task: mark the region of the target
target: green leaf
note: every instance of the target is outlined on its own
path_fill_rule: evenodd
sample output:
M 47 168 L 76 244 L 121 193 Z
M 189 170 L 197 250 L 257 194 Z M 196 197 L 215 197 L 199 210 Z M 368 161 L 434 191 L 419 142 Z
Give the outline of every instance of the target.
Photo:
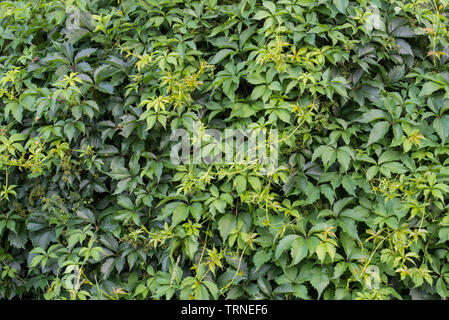
M 275 258 L 278 259 L 282 253 L 286 250 L 291 248 L 293 241 L 300 237 L 297 235 L 286 235 L 288 236 L 284 236 L 279 242 L 276 248 L 275 253 Z
M 236 117 L 239 118 L 248 118 L 255 114 L 256 113 L 256 109 L 255 111 L 250 104 L 242 103 L 236 103 L 233 107 L 233 109 L 230 118 Z
M 373 179 L 378 172 L 378 166 L 371 166 L 371 167 L 367 169 L 366 174 L 366 179 L 369 181 Z
M 259 178 L 258 178 L 255 176 L 249 176 L 248 179 L 248 181 L 253 189 L 257 192 L 261 192 L 261 184 Z
M 272 15 L 274 15 L 276 12 L 276 7 L 274 3 L 270 1 L 266 1 L 264 0 L 263 2 L 263 6 L 269 10 Z
M 201 218 L 202 211 L 203 207 L 201 203 L 196 203 L 198 202 L 194 203 L 190 206 L 190 213 L 191 213 L 193 218 L 197 221 L 199 221 Z
M 413 29 L 409 26 L 402 26 L 400 27 L 395 29 L 391 34 L 391 36 L 395 37 L 406 38 L 412 38 L 416 36 L 416 34 Z
M 334 269 L 334 274 L 332 278 L 333 279 L 337 279 L 341 277 L 346 270 L 347 269 L 347 265 L 346 262 L 342 262 L 342 261 L 337 263 Z
M 389 71 L 388 76 L 389 80 L 393 83 L 398 81 L 402 79 L 404 77 L 405 73 L 405 66 L 403 65 L 398 65 L 400 66 L 396 66 Z
M 356 196 L 355 192 L 356 188 L 356 183 L 352 177 L 348 175 L 345 175 L 342 179 L 342 185 L 345 190 L 351 195 Z
M 69 139 L 70 142 L 73 138 L 75 134 L 76 130 L 75 125 L 72 123 L 68 123 L 64 128 L 64 132 Z
M 375 124 L 371 130 L 368 141 L 367 145 L 370 145 L 374 143 L 383 138 L 388 131 L 389 127 L 390 127 L 390 123 L 386 121 L 380 121 Z
M 126 196 L 122 195 L 119 195 L 117 198 L 117 203 L 122 207 L 129 210 L 134 210 L 134 205 L 130 198 Z
M 217 211 L 221 212 L 219 213 L 224 213 L 225 211 L 226 205 L 226 201 L 225 201 L 221 199 L 217 199 L 213 201 L 213 204 Z
M 286 283 L 285 283 L 276 287 L 274 291 L 273 289 L 273 294 L 284 294 L 293 293 L 294 291 L 292 284 Z
M 239 175 L 234 180 L 234 186 L 235 186 L 238 193 L 239 194 L 243 194 L 243 193 L 246 189 L 247 185 L 247 181 L 245 176 Z
M 357 228 L 357 226 L 354 220 L 347 218 L 342 218 L 339 220 L 339 224 L 343 231 L 347 234 L 352 238 L 355 239 L 359 239 Z
M 303 237 L 299 237 L 295 239 L 294 239 L 291 246 L 291 256 L 293 260 L 291 265 L 295 265 L 302 261 L 307 255 L 308 251 L 308 247 L 306 242 Z
M 260 98 L 264 93 L 267 88 L 265 85 L 259 85 L 254 88 L 252 94 L 251 93 L 251 98 L 252 100 L 256 100 Z
M 23 110 L 22 106 L 19 104 L 14 104 L 12 108 L 11 107 L 12 114 L 15 120 L 19 121 L 17 122 L 22 122 Z
M 335 192 L 329 184 L 322 184 L 320 188 L 321 193 L 328 199 L 331 205 L 334 203 L 335 199 Z
M 255 72 L 250 72 L 246 78 L 246 80 L 250 83 L 254 85 L 264 84 L 265 82 L 265 78 L 259 73 Z
M 232 229 L 236 227 L 236 217 L 232 214 L 228 213 L 222 217 L 218 220 L 218 229 L 223 240 L 224 242 L 227 239 Z
M 316 246 L 315 252 L 317 255 L 320 262 L 323 263 L 326 255 L 327 250 L 326 243 L 322 242 L 320 242 L 317 247 Z
M 437 117 L 433 122 L 433 126 L 434 128 L 441 140 L 442 145 L 444 145 L 446 140 L 449 135 L 449 115 L 445 115 L 441 118 Z
M 111 83 L 107 82 L 101 82 L 96 86 L 98 90 L 103 92 L 105 93 L 112 94 L 114 93 L 114 89 Z
M 349 0 L 333 0 L 334 3 L 337 8 L 341 13 L 345 13 L 349 3 Z
M 385 168 L 386 168 L 392 172 L 393 173 L 400 174 L 405 173 L 408 171 L 404 165 L 398 162 L 387 162 L 380 167 Z
M 280 109 L 276 111 L 276 113 L 280 119 L 286 123 L 290 123 L 290 119 L 291 115 L 290 114 L 287 110 Z
M 114 264 L 115 260 L 114 258 L 109 258 L 102 264 L 101 269 L 102 274 L 103 272 L 103 279 L 107 279 L 108 278 L 110 273 L 112 272 L 114 268 Z
M 379 157 L 378 162 L 380 164 L 387 162 L 394 161 L 398 160 L 400 157 L 400 153 L 394 150 L 387 150 Z
M 369 123 L 376 120 L 383 119 L 388 119 L 388 118 L 387 114 L 383 111 L 379 109 L 373 109 L 363 113 L 363 114 L 360 120 L 357 121 L 364 123 Z
M 233 50 L 229 49 L 223 49 L 218 52 L 217 53 L 209 62 L 211 64 L 217 64 L 232 53 L 234 52 Z
M 310 282 L 313 287 L 317 290 L 318 294 L 318 299 L 320 298 L 323 291 L 328 285 L 330 281 L 327 269 L 323 268 L 316 268 L 312 273 L 311 281 Z
M 33 268 L 37 266 L 42 260 L 45 256 L 41 255 L 36 255 L 38 256 L 35 256 L 32 260 L 30 264 L 30 268 Z
M 149 130 L 153 128 L 155 124 L 157 119 L 157 115 L 155 114 L 153 114 L 146 117 L 146 121 L 147 125 L 146 130 Z
M 86 208 L 82 208 L 76 211 L 77 215 L 77 216 L 81 217 L 81 218 L 86 220 L 93 224 L 95 224 L 96 220 L 95 216 L 92 211 Z
M 438 278 L 436 282 L 436 286 L 435 287 L 436 291 L 443 299 L 447 299 L 449 296 L 449 292 L 447 289 L 447 287 L 443 279 L 442 278 Z
M 270 16 L 270 13 L 266 11 L 261 10 L 257 12 L 253 17 L 253 19 L 258 20 L 264 19 Z
M 329 146 L 324 150 L 324 151 L 322 154 L 322 160 L 325 167 L 329 167 L 330 166 L 334 163 L 337 158 L 337 150 Z
M 351 156 L 349 152 L 343 148 L 339 148 L 337 151 L 337 159 L 343 169 L 343 172 L 345 172 L 349 169 L 349 165 L 351 160 Z
M 421 93 L 420 91 L 420 96 L 423 96 L 430 95 L 436 91 L 443 88 L 443 86 L 437 83 L 433 82 L 426 82 L 422 88 Z
M 306 300 L 309 300 L 310 298 L 308 295 L 308 291 L 306 287 L 304 285 L 300 284 L 297 284 L 293 286 L 293 293 L 295 297 Z
M 260 268 L 260 266 L 261 266 L 267 262 L 270 261 L 272 255 L 272 251 L 258 250 L 256 253 L 253 257 L 253 262 L 256 268 L 256 270 Z
M 316 186 L 309 182 L 307 185 L 307 187 L 305 189 L 305 193 L 307 197 L 305 204 L 311 204 L 318 200 L 320 197 L 320 188 Z
M 176 207 L 173 212 L 172 219 L 172 226 L 178 225 L 180 223 L 186 220 L 189 215 L 190 208 L 185 204 L 182 203 Z
M 188 201 L 188 200 L 185 196 L 181 195 L 172 195 L 174 196 L 170 196 L 164 197 L 164 199 L 160 201 L 156 207 L 157 208 L 170 201 L 174 200 L 178 200 L 183 201 L 187 203 Z
M 190 238 L 186 238 L 184 244 L 185 242 L 186 251 L 189 258 L 193 260 L 196 252 L 198 251 L 199 244 L 197 240 L 194 238 L 188 237 Z
M 438 233 L 439 239 L 438 243 L 443 243 L 449 240 L 449 228 L 441 228 Z
M 87 48 L 78 52 L 78 53 L 75 57 L 75 62 L 76 64 L 82 60 L 88 57 L 96 51 L 96 49 L 94 48 Z

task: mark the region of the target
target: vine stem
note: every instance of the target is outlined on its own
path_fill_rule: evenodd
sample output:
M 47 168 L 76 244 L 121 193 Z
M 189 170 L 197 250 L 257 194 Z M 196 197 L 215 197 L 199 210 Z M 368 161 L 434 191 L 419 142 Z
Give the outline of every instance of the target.
M 233 283 L 237 276 L 239 272 L 241 264 L 243 257 L 243 255 L 247 246 L 246 244 L 245 246 L 240 257 L 238 265 L 237 270 L 232 280 L 224 287 L 220 290 L 221 292 L 226 289 Z
M 92 283 L 87 277 L 84 272 L 84 270 L 85 269 L 81 268 L 81 273 L 80 271 L 79 278 L 80 278 L 81 274 L 83 277 L 85 282 L 107 296 L 108 298 L 113 300 L 117 300 L 117 298 L 109 294 L 103 290 L 97 285 L 97 286 Z
M 435 8 L 436 16 L 437 17 L 436 22 L 436 28 L 434 31 L 433 40 L 433 61 L 435 68 L 436 66 L 436 55 L 437 57 L 436 50 L 436 40 L 439 28 L 440 20 L 440 13 L 438 5 L 436 0 L 432 0 L 432 3 Z
M 199 264 L 200 264 L 203 258 L 206 247 L 208 235 L 208 234 L 206 231 L 206 235 L 202 251 L 198 265 Z M 207 231 L 209 231 L 209 227 L 208 229 Z
M 378 249 L 379 249 L 382 244 L 382 243 L 393 233 L 391 232 L 387 234 L 379 243 L 371 254 L 370 257 L 367 262 L 364 266 L 360 274 L 360 278 L 362 277 L 374 256 L 374 255 Z

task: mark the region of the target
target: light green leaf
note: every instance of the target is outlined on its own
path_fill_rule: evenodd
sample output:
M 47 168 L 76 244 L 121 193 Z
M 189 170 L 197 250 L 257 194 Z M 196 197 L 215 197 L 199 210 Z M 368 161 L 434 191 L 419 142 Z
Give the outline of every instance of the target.
M 348 0 L 333 0 L 334 3 L 337 8 L 341 13 L 345 13 L 348 6 L 349 2 Z
M 319 299 L 324 289 L 326 288 L 330 281 L 327 269 L 323 268 L 316 268 L 312 273 L 311 281 L 310 282 L 313 287 L 317 290 L 318 294 L 318 299 Z
M 422 88 L 421 93 L 420 91 L 420 96 L 423 96 L 430 95 L 436 91 L 443 88 L 443 86 L 437 83 L 433 82 L 426 82 Z
M 263 6 L 269 10 L 272 15 L 274 15 L 276 12 L 276 7 L 274 3 L 270 1 L 263 1 Z
M 247 185 L 247 181 L 245 176 L 239 175 L 234 180 L 234 186 L 235 186 L 238 193 L 239 194 L 243 194 L 243 193 L 246 189 Z
M 185 204 L 184 203 L 180 203 L 180 205 L 179 205 L 174 209 L 172 217 L 172 226 L 174 226 L 186 220 L 189 215 L 189 211 L 190 211 L 189 207 Z
M 322 242 L 320 242 L 316 248 L 315 253 L 317 254 L 318 258 L 319 259 L 321 263 L 323 263 L 326 255 L 327 250 L 326 243 Z
M 307 255 L 308 251 L 308 247 L 306 242 L 304 238 L 300 237 L 299 237 L 294 240 L 293 241 L 291 247 L 291 256 L 293 260 L 291 265 L 295 265 L 302 261 Z
M 261 184 L 259 178 L 255 176 L 249 176 L 248 179 L 248 181 L 253 189 L 255 190 L 253 191 L 260 192 L 261 190 Z

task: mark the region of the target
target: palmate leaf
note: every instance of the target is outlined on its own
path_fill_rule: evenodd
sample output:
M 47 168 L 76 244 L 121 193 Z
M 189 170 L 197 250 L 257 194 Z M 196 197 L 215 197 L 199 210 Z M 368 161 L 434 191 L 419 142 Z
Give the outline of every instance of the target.
M 72 1 L 67 9 L 61 1 L 1 2 L 0 113 L 0 299 L 227 299 L 250 300 L 273 299 L 447 299 L 449 282 L 447 205 L 449 190 L 449 89 L 446 4 L 440 1 L 437 6 L 412 6 L 406 0 L 365 2 L 353 0 L 211 1 Z M 252 146 L 246 137 L 242 146 L 224 140 L 226 131 L 262 132 L 259 163 L 235 161 Z M 79 276 L 79 289 L 69 286 Z

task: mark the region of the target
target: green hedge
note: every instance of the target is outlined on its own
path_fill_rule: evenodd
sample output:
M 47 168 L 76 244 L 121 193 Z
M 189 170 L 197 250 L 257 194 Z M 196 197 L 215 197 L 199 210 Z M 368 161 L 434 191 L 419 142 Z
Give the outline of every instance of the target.
M 449 146 L 448 0 L 282 0 L 278 1 L 158 0 L 0 1 L 0 298 L 63 299 L 444 299 L 449 298 L 449 216 L 448 212 Z M 176 142 L 169 138 L 176 128 L 199 134 L 193 143 L 212 153 L 206 129 L 240 129 L 277 134 L 278 166 L 266 173 L 253 163 L 174 163 L 170 156 Z

